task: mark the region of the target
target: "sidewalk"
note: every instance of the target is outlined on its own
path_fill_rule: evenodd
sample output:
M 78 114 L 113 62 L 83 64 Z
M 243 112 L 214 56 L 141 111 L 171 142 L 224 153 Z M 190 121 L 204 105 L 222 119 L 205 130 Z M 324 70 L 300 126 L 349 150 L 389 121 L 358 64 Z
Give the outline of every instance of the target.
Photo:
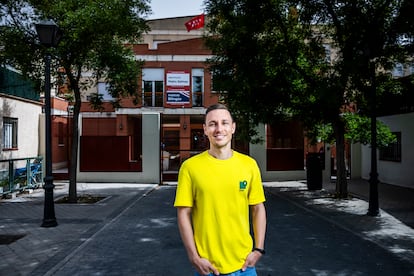
M 58 226 L 51 228 L 40 228 L 43 216 L 43 190 L 39 189 L 30 194 L 21 195 L 12 200 L 0 200 L 0 259 L 0 275 L 60 275 L 53 273 L 59 269 L 69 268 L 68 264 L 78 259 L 88 244 L 95 244 L 99 235 L 110 229 L 120 217 L 127 213 L 131 213 L 130 207 L 152 195 L 164 186 L 139 184 L 105 183 L 79 183 L 78 194 L 91 194 L 106 197 L 96 204 L 55 204 L 55 210 Z M 398 187 L 380 184 L 379 191 L 380 197 L 381 217 L 370 217 L 366 215 L 368 204 L 366 200 L 368 187 L 363 181 L 349 183 L 349 190 L 355 197 L 349 200 L 335 200 L 330 196 L 335 187 L 334 183 L 327 184 L 322 191 L 307 191 L 306 181 L 291 181 L 289 182 L 278 182 L 264 183 L 266 192 L 276 196 L 273 198 L 282 198 L 320 220 L 324 220 L 379 246 L 399 258 L 406 261 L 414 267 L 414 229 L 405 225 L 402 221 L 412 222 L 413 215 L 412 202 L 414 191 Z M 174 213 L 170 197 L 167 202 L 151 201 L 160 210 L 169 211 L 168 216 L 163 217 L 147 207 L 138 213 L 132 211 L 134 218 L 124 223 L 129 224 L 134 229 L 139 220 L 162 225 L 167 224 L 175 230 Z M 55 182 L 55 200 L 67 194 L 67 182 Z M 168 247 L 182 249 L 182 243 L 177 239 L 169 238 Z M 136 235 L 122 232 L 116 232 L 125 239 L 136 239 Z M 159 221 L 144 219 L 139 216 L 147 215 L 156 216 Z M 184 253 L 180 265 L 187 267 L 188 264 Z M 270 234 L 277 235 L 280 225 L 275 225 L 276 231 Z M 88 258 L 94 258 L 99 260 L 99 256 L 88 255 Z M 85 271 L 94 269 L 86 267 L 82 275 L 87 275 Z M 151 247 L 150 254 L 155 250 L 166 251 Z M 272 212 L 269 200 L 269 219 Z M 392 212 L 399 216 L 400 220 L 390 214 Z M 80 260 L 88 266 L 87 259 Z M 121 254 L 129 255 L 128 250 Z M 111 275 L 120 275 L 114 271 Z M 269 221 L 269 232 L 271 225 L 272 221 Z M 160 231 L 164 228 L 154 227 Z M 172 193 L 175 187 L 170 187 Z M 167 238 L 173 235 L 169 232 Z M 298 226 L 303 223 L 297 221 Z M 10 242 L 13 237 L 16 241 Z
M 0 275 L 44 275 L 71 252 L 80 246 L 95 233 L 107 225 L 132 202 L 138 198 L 144 197 L 158 185 L 110 183 L 101 184 L 97 183 L 91 184 L 79 183 L 77 190 L 78 195 L 89 194 L 105 197 L 106 198 L 94 204 L 54 204 L 56 217 L 58 223 L 57 227 L 46 228 L 40 227 L 42 223 L 44 206 L 44 189 L 37 189 L 29 194 L 22 194 L 13 199 L 5 200 L 0 200 L 0 260 Z M 55 200 L 67 195 L 68 187 L 65 181 L 55 181 L 54 196 Z M 18 240 L 10 243 L 14 239 Z
M 410 227 L 414 228 L 414 189 L 393 185 L 383 183 L 379 183 L 378 187 L 379 207 L 383 210 L 395 217 Z M 348 183 L 348 192 L 352 195 L 368 202 L 369 200 L 369 191 L 370 185 L 368 180 L 358 179 L 360 180 L 350 180 Z M 335 183 L 324 183 L 323 188 L 329 191 L 335 191 Z
M 369 184 L 366 180 L 353 180 L 348 182 L 348 189 L 351 198 L 348 200 L 338 200 L 332 197 L 335 192 L 335 183 L 323 183 L 323 190 L 309 191 L 306 185 L 306 181 L 300 181 L 265 183 L 267 190 L 289 200 L 293 203 L 304 208 L 311 210 L 316 216 L 322 216 L 337 225 L 365 239 L 373 242 L 401 258 L 410 261 L 414 266 L 414 228 L 412 227 L 414 219 L 414 189 L 412 189 L 380 183 L 378 188 L 379 192 L 380 212 L 379 216 L 375 217 L 368 216 Z

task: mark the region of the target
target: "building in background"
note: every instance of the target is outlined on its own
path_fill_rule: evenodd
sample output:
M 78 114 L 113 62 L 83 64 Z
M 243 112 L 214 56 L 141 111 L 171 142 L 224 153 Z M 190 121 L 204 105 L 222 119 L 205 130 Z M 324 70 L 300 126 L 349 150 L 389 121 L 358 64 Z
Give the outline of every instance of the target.
M 121 102 L 122 108 L 113 109 L 109 103 L 112 99 L 106 89 L 106 84 L 102 82 L 85 94 L 81 112 L 81 130 L 78 179 L 88 181 L 120 181 L 157 183 L 176 180 L 180 165 L 187 158 L 207 149 L 208 143 L 203 130 L 203 122 L 206 107 L 219 101 L 219 94 L 212 89 L 212 77 L 205 62 L 212 57 L 211 51 L 204 45 L 204 28 L 187 31 L 186 24 L 193 16 L 152 20 L 148 22 L 151 28 L 150 32 L 143 37 L 144 44 L 133 45 L 136 60 L 144 61 L 140 82 L 142 86 L 141 102 L 137 105 L 125 99 Z M 250 154 L 257 159 L 265 179 L 304 179 L 304 141 L 303 130 L 299 122 L 289 122 L 284 125 L 262 126 L 265 137 L 269 138 L 269 142 L 259 145 L 250 145 L 240 142 L 235 143 L 236 150 Z M 92 93 L 101 93 L 108 102 L 103 113 L 92 110 L 87 102 L 88 98 Z M 288 127 L 289 131 L 279 131 Z M 147 119 L 152 123 L 147 123 Z
M 29 157 L 35 157 L 40 154 L 39 141 L 40 118 L 42 113 L 42 103 L 31 82 L 23 78 L 18 72 L 11 68 L 0 67 L 0 127 L 1 131 L 0 140 L 0 160 L 24 158 Z M 21 161 L 17 166 L 25 165 Z M 3 168 L 7 164 L 0 163 Z
M 204 44 L 203 37 L 205 30 L 201 28 L 187 31 L 185 23 L 194 17 L 179 17 L 150 20 L 151 31 L 144 35 L 142 44 L 133 45 L 136 60 L 144 61 L 140 79 L 141 89 L 141 101 L 136 105 L 131 99 L 122 99 L 120 108 L 113 108 L 104 79 L 83 94 L 79 125 L 80 129 L 78 171 L 78 181 L 100 182 L 162 183 L 168 181 L 176 181 L 179 168 L 185 159 L 207 149 L 208 141 L 203 132 L 203 123 L 206 107 L 219 101 L 221 96 L 212 89 L 212 78 L 205 62 L 213 55 Z M 1 67 L 0 72 L 0 124 L 1 130 L 0 147 L 0 172 L 3 176 L 8 173 L 7 160 L 43 156 L 45 151 L 43 102 L 29 81 L 24 80 L 16 70 Z M 298 180 L 306 178 L 305 164 L 307 152 L 323 152 L 325 159 L 325 181 L 330 181 L 335 169 L 335 145 L 309 145 L 300 122 L 288 121 L 265 125 L 259 124 L 256 129 L 264 140 L 263 144 L 246 144 L 235 139 L 234 146 L 236 150 L 249 154 L 257 160 L 264 181 Z M 412 165 L 414 161 L 413 145 L 414 133 L 412 122 L 414 112 L 412 91 L 408 91 L 401 97 L 386 100 L 379 119 L 386 123 L 397 136 L 397 141 L 386 149 L 379 150 L 379 177 L 382 182 L 414 188 Z M 67 179 L 70 155 L 72 110 L 69 102 L 61 97 L 65 92 L 52 88 L 52 159 L 55 179 Z M 346 146 L 347 170 L 351 178 L 368 178 L 370 161 L 369 147 L 355 144 Z M 104 111 L 97 111 L 92 109 L 88 101 L 92 94 L 102 94 L 104 101 Z M 406 78 L 413 73 L 413 66 L 396 66 L 395 77 Z M 14 164 L 15 168 L 24 166 L 24 161 Z
M 414 188 L 414 173 L 412 166 L 414 163 L 414 95 L 412 80 L 414 72 L 414 62 L 406 64 L 397 63 L 391 73 L 394 78 L 400 81 L 402 89 L 399 94 L 390 93 L 378 103 L 377 114 L 378 112 L 378 119 L 388 126 L 393 134 L 396 136 L 396 142 L 389 144 L 385 149 L 379 149 L 377 155 L 379 180 L 385 183 L 402 186 L 410 188 Z M 370 169 L 370 149 L 369 145 L 353 144 L 352 149 L 354 160 L 353 171 L 365 179 L 369 179 Z
M 213 55 L 203 43 L 204 28 L 187 31 L 185 24 L 193 17 L 183 17 L 158 19 L 148 21 L 152 31 L 144 35 L 142 44 L 133 45 L 136 60 L 144 61 L 141 79 L 141 102 L 136 105 L 126 98 L 121 101 L 122 108 L 114 109 L 110 103 L 112 99 L 108 92 L 104 80 L 84 94 L 80 118 L 80 137 L 78 181 L 109 182 L 161 183 L 167 181 L 176 181 L 180 165 L 185 159 L 206 149 L 208 145 L 202 126 L 206 107 L 219 101 L 220 95 L 212 89 L 212 78 L 205 62 Z M 264 181 L 274 181 L 306 179 L 305 163 L 307 152 L 323 152 L 325 159 L 324 181 L 330 181 L 335 170 L 335 146 L 321 143 L 317 145 L 309 145 L 300 122 L 290 121 L 257 126 L 258 133 L 263 137 L 265 142 L 261 144 L 249 144 L 234 142 L 235 149 L 249 154 L 257 160 Z M 352 178 L 359 178 L 365 174 L 366 161 L 361 149 L 347 145 L 346 152 L 348 176 Z M 88 103 L 88 97 L 93 93 L 100 93 L 106 102 L 104 112 L 93 111 Z M 330 60 L 335 51 L 327 51 Z

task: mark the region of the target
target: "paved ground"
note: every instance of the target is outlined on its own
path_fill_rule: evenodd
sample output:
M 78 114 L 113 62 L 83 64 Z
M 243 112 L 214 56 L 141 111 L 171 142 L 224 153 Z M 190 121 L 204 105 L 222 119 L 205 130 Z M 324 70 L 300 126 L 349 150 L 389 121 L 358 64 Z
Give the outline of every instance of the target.
M 402 187 L 398 187 L 398 186 L 380 183 L 378 187 L 379 202 L 380 208 L 384 210 L 398 219 L 402 221 L 407 225 L 414 228 L 414 189 Z M 353 180 L 348 183 L 348 191 L 355 196 L 364 200 L 369 201 L 369 184 L 367 180 Z M 329 191 L 335 191 L 335 183 L 325 183 L 323 188 Z
M 85 193 L 104 196 L 104 200 L 95 204 L 55 204 L 58 226 L 51 228 L 40 227 L 43 215 L 43 199 L 41 191 L 10 201 L 0 201 L 0 235 L 20 234 L 25 236 L 12 243 L 0 245 L 0 275 L 192 275 L 192 270 L 180 240 L 176 224 L 175 210 L 172 206 L 176 186 L 109 184 L 80 184 L 78 190 L 79 194 Z M 414 230 L 408 226 L 404 236 L 384 234 L 380 236 L 372 235 L 374 231 L 384 229 L 384 219 L 395 219 L 392 224 L 405 225 L 384 211 L 379 219 L 344 211 L 329 204 L 314 204 L 318 200 L 329 199 L 329 186 L 322 191 L 310 192 L 302 188 L 287 188 L 282 184 L 266 186 L 268 221 L 266 248 L 267 252 L 258 266 L 258 275 L 414 275 L 414 235 L 410 235 Z M 57 185 L 55 192 L 56 198 L 67 192 L 65 185 Z

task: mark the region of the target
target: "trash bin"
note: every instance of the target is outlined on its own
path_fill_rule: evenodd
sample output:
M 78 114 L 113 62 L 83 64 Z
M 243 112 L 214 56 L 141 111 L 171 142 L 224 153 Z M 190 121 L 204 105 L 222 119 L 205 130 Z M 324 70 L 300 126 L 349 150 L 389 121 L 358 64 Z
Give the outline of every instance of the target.
M 307 182 L 307 186 L 308 190 L 321 190 L 322 188 L 322 165 L 321 154 L 317 153 L 308 153 L 306 157 L 306 168 Z

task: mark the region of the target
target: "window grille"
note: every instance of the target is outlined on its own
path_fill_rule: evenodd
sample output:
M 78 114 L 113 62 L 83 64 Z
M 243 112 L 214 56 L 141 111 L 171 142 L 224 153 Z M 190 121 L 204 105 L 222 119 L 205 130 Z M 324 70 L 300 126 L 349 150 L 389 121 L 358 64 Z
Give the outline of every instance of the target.
M 400 162 L 401 162 L 401 136 L 401 132 L 393 132 L 393 133 L 396 137 L 396 141 L 393 143 L 391 143 L 386 147 L 379 150 L 379 160 L 385 161 Z
M 17 118 L 3 117 L 3 149 L 17 149 L 18 145 L 18 141 L 17 137 L 18 131 L 18 120 Z

